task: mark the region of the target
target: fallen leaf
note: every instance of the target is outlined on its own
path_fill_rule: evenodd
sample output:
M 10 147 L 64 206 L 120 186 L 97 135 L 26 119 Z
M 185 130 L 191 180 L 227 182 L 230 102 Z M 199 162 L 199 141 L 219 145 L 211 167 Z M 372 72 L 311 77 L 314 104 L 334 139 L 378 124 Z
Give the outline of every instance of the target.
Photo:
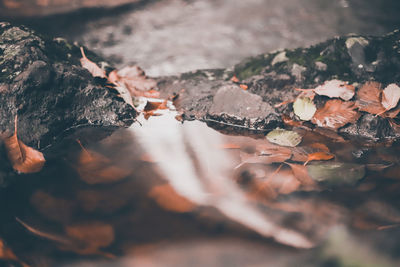
M 299 134 L 293 131 L 283 130 L 285 129 L 283 129 L 278 128 L 268 133 L 266 137 L 269 142 L 277 144 L 283 146 L 295 147 L 296 146 L 301 142 L 302 138 Z
M 288 165 L 289 165 L 292 170 L 294 175 L 296 178 L 301 184 L 303 186 L 306 188 L 310 189 L 312 188 L 313 190 L 316 186 L 316 184 L 314 180 L 309 176 L 307 168 L 303 165 L 290 163 L 285 163 Z
M 332 186 L 350 185 L 354 185 L 357 181 L 363 178 L 365 174 L 365 166 L 357 164 L 350 163 L 330 162 L 323 162 L 319 163 L 314 163 L 307 165 L 307 169 L 309 174 L 312 179 L 325 185 L 329 187 Z
M 75 167 L 80 176 L 80 178 L 88 184 L 95 184 L 110 183 L 118 181 L 123 179 L 127 177 L 131 172 L 130 170 L 124 169 L 117 166 L 111 160 L 100 154 L 96 152 L 87 150 L 83 147 L 79 141 L 77 142 L 82 146 L 82 151 L 79 156 L 77 166 Z
M 400 87 L 395 84 L 390 84 L 383 90 L 382 95 L 382 100 L 381 102 L 383 107 L 387 110 L 389 110 L 397 106 L 398 102 L 400 98 Z
M 312 119 L 312 122 L 320 127 L 325 127 L 335 129 L 337 129 L 349 123 L 353 123 L 357 121 L 360 115 L 358 112 L 354 110 L 356 107 L 353 102 L 345 102 L 338 99 L 330 100 L 326 102 L 324 107 L 320 109 L 319 108 Z
M 221 144 L 220 147 L 222 149 L 240 149 L 241 147 L 240 145 L 232 143 L 224 143 L 226 144 Z
M 357 94 L 357 98 L 356 105 L 359 109 L 360 111 L 364 111 L 373 114 L 381 114 L 385 112 L 386 111 L 384 107 L 382 105 L 380 100 L 382 91 L 381 88 L 381 84 L 377 82 L 367 82 L 358 90 Z
M 149 111 L 142 113 L 144 114 L 144 118 L 147 120 L 152 116 L 161 116 L 163 115 L 159 113 L 155 113 L 155 111 L 153 110 Z
M 327 152 L 321 151 L 323 152 L 317 152 L 309 154 L 308 153 L 307 161 L 303 164 L 306 165 L 307 165 L 308 162 L 313 161 L 329 160 L 335 157 L 334 156 L 334 155 L 328 152 Z
M 293 104 L 293 109 L 295 114 L 302 120 L 306 121 L 311 120 L 317 110 L 315 105 L 311 99 L 307 97 L 300 97 L 296 99 L 296 100 Z
M 240 81 L 235 74 L 233 77 L 232 75 L 232 78 L 230 80 L 235 83 L 239 83 Z
M 302 123 L 304 122 L 292 120 L 289 116 L 285 115 L 282 115 L 282 119 L 285 124 L 293 127 L 298 127 L 302 126 Z
M 313 143 L 309 145 L 310 147 L 321 150 L 322 151 L 328 152 L 330 151 L 328 147 L 325 144 L 321 143 Z
M 162 101 L 164 102 L 148 101 L 147 102 L 145 106 L 143 111 L 147 112 L 150 111 L 154 111 L 160 109 L 167 109 L 167 100 Z
M 167 210 L 181 213 L 184 212 L 189 212 L 193 210 L 196 206 L 191 201 L 184 197 L 180 195 L 174 190 L 172 186 L 168 184 L 163 184 L 165 185 L 155 186 L 150 190 L 149 195 L 150 197 L 154 198 L 158 205 Z
M 10 161 L 14 170 L 15 170 L 21 173 L 35 173 L 40 171 L 44 165 L 45 159 L 42 153 L 26 145 L 18 139 L 17 134 L 17 115 L 15 118 L 14 133 L 12 136 L 4 139 L 4 142 L 7 153 L 8 158 Z
M 93 77 L 96 77 L 107 78 L 104 70 L 101 69 L 98 65 L 87 58 L 84 52 L 84 51 L 83 47 L 80 47 L 82 57 L 80 60 L 82 67 L 86 69 L 91 73 Z
M 239 84 L 240 88 L 244 89 L 242 90 L 247 90 L 248 88 L 249 87 L 245 84 L 240 84 L 240 86 Z
M 65 250 L 73 251 L 82 255 L 99 254 L 106 255 L 98 249 L 109 246 L 114 241 L 115 237 L 114 230 L 112 226 L 108 224 L 101 222 L 92 222 L 90 223 L 84 223 L 73 225 L 69 225 L 65 227 L 65 231 L 68 236 L 75 241 L 76 244 L 73 246 L 66 246 L 61 248 Z
M 322 95 L 327 96 L 331 98 L 340 98 L 346 101 L 350 100 L 354 96 L 355 92 L 355 87 L 351 85 L 350 85 L 346 82 L 334 79 L 334 80 L 327 81 L 322 85 L 319 86 L 314 89 L 314 92 L 319 95 Z
M 0 259 L 6 261 L 14 261 L 20 264 L 17 266 L 28 267 L 30 266 L 19 260 L 12 250 L 6 246 L 4 241 L 1 238 L 0 241 Z M 11 263 L 7 264 L 6 262 L 1 262 L 5 265 L 3 266 L 16 266 L 15 263 Z

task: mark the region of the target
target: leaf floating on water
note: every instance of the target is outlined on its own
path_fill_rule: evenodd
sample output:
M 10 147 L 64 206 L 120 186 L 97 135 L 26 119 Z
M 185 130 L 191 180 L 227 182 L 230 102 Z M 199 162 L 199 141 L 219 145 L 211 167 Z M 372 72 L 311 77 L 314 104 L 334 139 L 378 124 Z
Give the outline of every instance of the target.
M 308 153 L 307 161 L 303 164 L 306 165 L 307 165 L 308 162 L 313 161 L 329 160 L 334 158 L 334 155 L 328 152 L 321 151 L 323 152 L 317 152 L 309 154 Z
M 86 69 L 91 73 L 93 77 L 96 77 L 107 78 L 104 70 L 101 69 L 98 65 L 87 58 L 84 51 L 83 47 L 80 47 L 82 57 L 80 60 L 82 67 Z
M 382 95 L 382 100 L 381 102 L 383 107 L 387 110 L 389 110 L 397 106 L 398 102 L 400 98 L 400 87 L 395 84 L 390 84 L 383 90 Z
M 269 142 L 277 144 L 283 146 L 295 147 L 296 146 L 302 141 L 302 137 L 297 133 L 296 132 L 278 128 L 268 133 L 266 137 Z
M 310 176 L 314 180 L 328 186 L 354 185 L 358 181 L 364 177 L 365 173 L 365 166 L 357 164 L 350 163 L 330 162 L 325 162 L 321 163 L 316 163 L 310 164 L 306 167 Z
M 328 128 L 337 129 L 349 123 L 353 123 L 357 121 L 360 115 L 355 109 L 356 107 L 353 102 L 346 102 L 336 99 L 334 100 L 330 100 L 326 102 L 324 107 L 318 110 L 315 114 L 312 120 L 313 123 L 319 126 Z
M 311 120 L 317 110 L 315 105 L 311 99 L 307 97 L 300 97 L 298 98 L 297 98 L 293 105 L 294 113 L 302 120 L 306 121 Z
M 17 116 L 15 122 L 14 134 L 10 137 L 4 139 L 4 143 L 7 151 L 7 155 L 12 165 L 13 169 L 21 173 L 35 173 L 40 171 L 44 165 L 45 159 L 42 153 L 26 145 L 18 139 L 17 134 Z
M 178 194 L 173 188 L 173 187 L 168 184 L 153 187 L 149 193 L 150 197 L 154 198 L 158 205 L 167 210 L 181 213 L 184 212 L 190 212 L 195 208 L 195 204 L 194 204 L 186 198 Z
M 386 111 L 384 107 L 382 105 L 380 100 L 382 91 L 381 88 L 381 84 L 377 82 L 367 82 L 358 90 L 357 95 L 357 99 L 356 104 L 360 111 L 364 111 L 373 114 L 381 114 L 385 112 Z
M 355 92 L 355 87 L 351 85 L 350 85 L 346 82 L 334 79 L 334 80 L 327 81 L 322 85 L 319 86 L 314 89 L 314 92 L 319 95 L 322 95 L 327 96 L 331 98 L 340 98 L 346 101 L 350 100 L 354 96 Z

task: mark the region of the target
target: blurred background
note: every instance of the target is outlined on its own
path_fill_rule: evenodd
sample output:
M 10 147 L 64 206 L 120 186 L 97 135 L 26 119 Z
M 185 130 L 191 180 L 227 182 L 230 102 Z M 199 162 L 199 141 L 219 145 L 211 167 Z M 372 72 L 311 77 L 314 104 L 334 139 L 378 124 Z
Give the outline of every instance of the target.
M 71 41 L 76 41 L 104 56 L 109 62 L 119 67 L 137 62 L 149 75 L 155 76 L 176 74 L 202 68 L 223 68 L 228 67 L 247 57 L 282 48 L 289 48 L 311 45 L 337 35 L 352 33 L 380 35 L 400 27 L 400 1 L 396 0 L 287 0 L 283 1 L 269 0 L 113 0 L 0 0 L 0 19 L 27 25 L 42 33 L 63 37 Z

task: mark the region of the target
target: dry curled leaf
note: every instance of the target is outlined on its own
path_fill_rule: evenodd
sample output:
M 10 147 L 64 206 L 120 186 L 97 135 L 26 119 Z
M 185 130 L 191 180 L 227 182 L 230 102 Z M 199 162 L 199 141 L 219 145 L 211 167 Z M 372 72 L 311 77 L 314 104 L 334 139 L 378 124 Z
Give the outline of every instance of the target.
M 174 190 L 172 186 L 168 184 L 163 184 L 165 185 L 156 186 L 151 189 L 149 193 L 150 197 L 154 198 L 158 205 L 167 210 L 181 213 L 184 212 L 189 212 L 193 210 L 195 206 L 191 201 L 184 197 L 180 195 Z
M 82 57 L 80 60 L 82 67 L 86 69 L 91 73 L 93 77 L 96 77 L 107 78 L 104 70 L 101 69 L 98 65 L 87 58 L 84 51 L 83 47 L 80 47 Z
M 382 100 L 381 102 L 383 107 L 387 110 L 389 110 L 397 106 L 398 103 L 400 98 L 400 87 L 395 84 L 390 84 L 383 90 L 382 95 Z
M 377 82 L 367 82 L 358 90 L 357 94 L 357 98 L 356 105 L 359 109 L 360 111 L 364 111 L 373 114 L 381 114 L 385 112 L 386 111 L 384 107 L 382 106 L 381 101 L 381 95 L 382 91 L 381 88 L 381 84 Z
M 167 100 L 162 101 L 164 102 L 148 101 L 147 102 L 143 110 L 143 111 L 147 112 L 150 111 L 154 111 L 160 109 L 167 109 Z
M 319 86 L 314 89 L 314 92 L 319 95 L 322 95 L 327 96 L 331 98 L 340 98 L 346 101 L 350 100 L 354 96 L 355 92 L 355 87 L 351 85 L 350 85 L 346 82 L 334 79 L 334 80 L 327 81 L 322 85 Z
M 17 134 L 17 116 L 15 120 L 14 134 L 10 137 L 4 139 L 4 142 L 7 153 L 8 158 L 10 161 L 14 170 L 15 170 L 21 173 L 34 173 L 40 171 L 44 165 L 45 159 L 42 153 L 26 145 L 18 139 Z
M 335 100 L 330 100 L 326 102 L 324 108 L 318 109 L 313 118 L 312 122 L 320 127 L 324 127 L 333 129 L 337 129 L 349 123 L 353 123 L 357 121 L 360 115 L 355 109 L 356 107 L 353 102 L 345 102 L 338 99 L 333 99 Z

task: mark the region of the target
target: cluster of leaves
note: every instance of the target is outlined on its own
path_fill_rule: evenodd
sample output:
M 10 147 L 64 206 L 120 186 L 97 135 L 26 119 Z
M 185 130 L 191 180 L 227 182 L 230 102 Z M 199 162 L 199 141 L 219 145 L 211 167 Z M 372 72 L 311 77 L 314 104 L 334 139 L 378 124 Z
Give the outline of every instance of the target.
M 168 109 L 167 103 L 168 99 L 161 99 L 159 92 L 155 90 L 157 84 L 156 81 L 146 76 L 144 71 L 139 66 L 129 66 L 119 70 L 113 70 L 107 75 L 105 70 L 99 67 L 98 65 L 87 58 L 82 47 L 81 48 L 82 57 L 81 60 L 81 65 L 91 73 L 93 77 L 98 77 L 106 79 L 111 84 L 107 86 L 111 89 L 116 89 L 121 97 L 125 100 L 125 102 L 136 108 L 138 111 L 142 112 L 146 120 L 151 116 L 158 116 L 162 114 L 155 112 L 158 110 Z M 152 99 L 150 100 L 146 100 L 146 104 L 140 109 L 140 105 L 135 105 L 133 99 L 136 97 L 142 97 Z M 178 96 L 174 96 L 171 100 L 175 100 Z
M 375 82 L 367 82 L 360 87 L 356 92 L 355 87 L 343 81 L 337 80 L 330 80 L 319 86 L 314 89 L 297 89 L 303 92 L 296 98 L 293 104 L 294 114 L 302 121 L 310 121 L 317 126 L 335 130 L 349 123 L 355 123 L 361 115 L 359 111 L 366 112 L 388 118 L 395 118 L 400 111 L 398 104 L 400 97 L 400 87 L 395 84 L 389 84 L 383 91 L 381 83 Z M 324 105 L 318 109 L 314 102 L 314 95 L 326 96 L 333 99 L 326 101 Z M 351 101 L 354 97 L 356 101 Z

